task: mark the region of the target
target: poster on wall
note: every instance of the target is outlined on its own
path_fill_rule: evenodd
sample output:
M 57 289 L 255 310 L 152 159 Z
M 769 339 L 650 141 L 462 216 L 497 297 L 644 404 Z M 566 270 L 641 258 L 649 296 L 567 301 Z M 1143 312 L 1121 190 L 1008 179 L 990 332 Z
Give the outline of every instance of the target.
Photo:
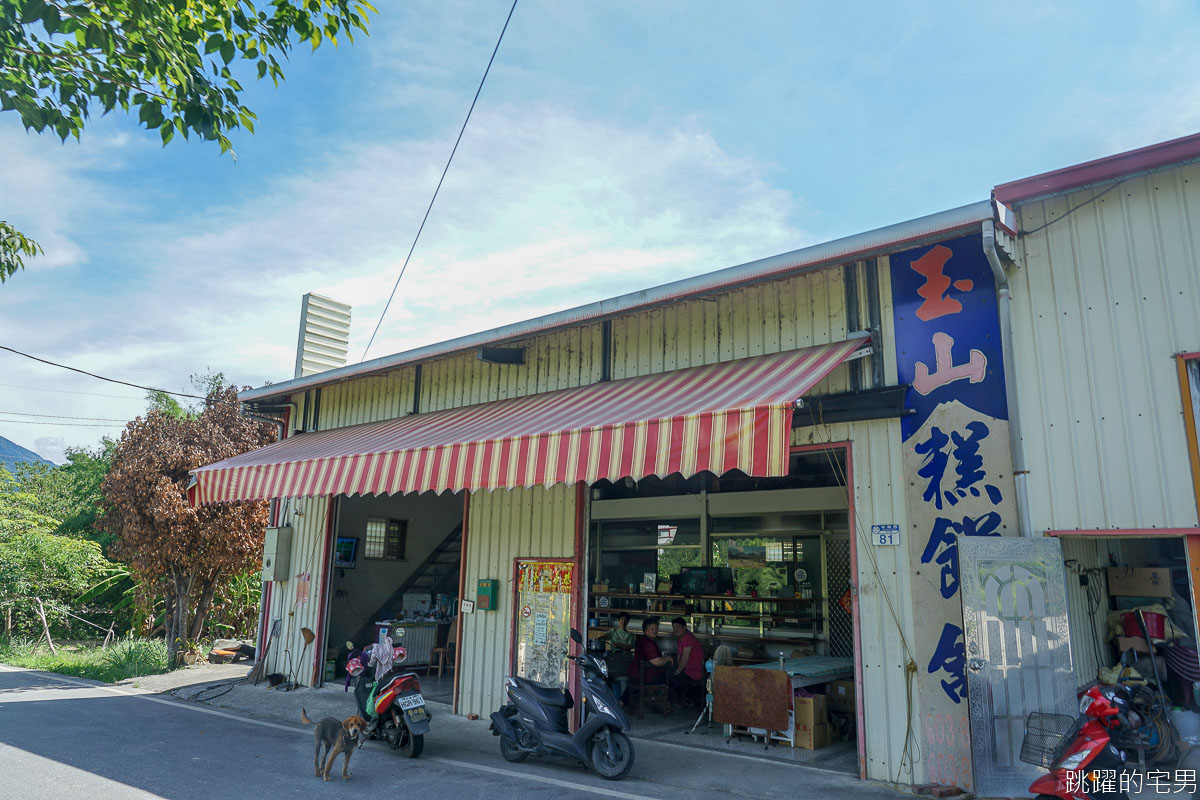
M 515 617 L 514 674 L 554 687 L 566 687 L 568 678 L 566 656 L 569 651 L 571 621 L 574 613 L 573 588 L 575 564 L 570 560 L 515 559 Z
M 907 549 L 913 573 L 912 592 L 915 611 L 925 623 L 917 627 L 913 647 L 923 711 L 921 737 L 927 781 L 972 790 L 974 786 L 958 556 L 959 537 L 1016 535 L 1017 528 L 1001 339 L 994 279 L 979 236 L 968 236 L 895 254 L 890 259 L 898 381 L 910 385 L 905 405 L 916 412 L 901 419 L 908 528 L 899 546 Z

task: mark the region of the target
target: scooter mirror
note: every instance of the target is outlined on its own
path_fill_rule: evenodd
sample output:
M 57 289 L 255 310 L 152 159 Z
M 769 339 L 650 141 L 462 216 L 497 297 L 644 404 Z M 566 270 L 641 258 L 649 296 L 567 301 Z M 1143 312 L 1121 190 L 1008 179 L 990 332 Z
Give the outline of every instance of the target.
M 570 636 L 573 641 L 579 644 L 582 644 L 582 637 L 579 631 L 573 628 L 572 628 L 570 632 Z
M 1137 655 L 1134 649 L 1130 648 L 1123 652 L 1120 659 L 1120 663 L 1122 666 L 1127 668 L 1135 665 L 1137 661 Z

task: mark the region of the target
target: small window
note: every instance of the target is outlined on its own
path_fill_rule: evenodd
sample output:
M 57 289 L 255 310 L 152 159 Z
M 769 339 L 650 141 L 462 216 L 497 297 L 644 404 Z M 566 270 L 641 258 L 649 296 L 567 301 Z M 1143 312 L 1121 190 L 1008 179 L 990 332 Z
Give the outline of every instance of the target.
M 379 517 L 367 517 L 365 536 L 364 557 L 370 559 L 379 559 L 402 560 L 405 556 L 406 534 L 407 522 L 402 520 L 395 520 Z

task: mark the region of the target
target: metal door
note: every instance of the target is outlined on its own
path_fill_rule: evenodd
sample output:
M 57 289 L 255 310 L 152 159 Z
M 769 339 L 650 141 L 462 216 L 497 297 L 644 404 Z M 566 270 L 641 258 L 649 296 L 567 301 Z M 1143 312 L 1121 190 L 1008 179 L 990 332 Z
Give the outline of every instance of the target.
M 1058 540 L 1043 538 L 991 537 L 958 537 L 967 667 L 967 677 L 976 796 L 985 797 L 1016 797 L 1028 794 L 1028 786 L 1041 770 L 1018 760 L 1027 713 L 1034 710 L 1073 715 L 1077 707 L 1069 635 L 1063 559 Z

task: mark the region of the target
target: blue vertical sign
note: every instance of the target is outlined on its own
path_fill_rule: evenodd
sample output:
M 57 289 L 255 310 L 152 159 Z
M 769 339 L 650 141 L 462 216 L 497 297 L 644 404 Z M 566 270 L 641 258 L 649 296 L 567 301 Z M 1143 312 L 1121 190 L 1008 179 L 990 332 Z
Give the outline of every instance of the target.
M 1014 513 L 1002 345 L 993 276 L 977 234 L 891 255 L 890 270 L 899 383 L 910 385 L 905 404 L 917 412 L 901 419 L 908 498 L 909 554 L 914 573 L 913 600 L 917 618 L 930 622 L 918 628 L 916 652 L 929 654 L 918 664 L 925 718 L 936 722 L 924 724 L 928 781 L 971 788 L 971 755 L 968 737 L 944 736 L 946 730 L 968 730 L 966 664 L 959 585 L 958 536 L 1001 536 Z

